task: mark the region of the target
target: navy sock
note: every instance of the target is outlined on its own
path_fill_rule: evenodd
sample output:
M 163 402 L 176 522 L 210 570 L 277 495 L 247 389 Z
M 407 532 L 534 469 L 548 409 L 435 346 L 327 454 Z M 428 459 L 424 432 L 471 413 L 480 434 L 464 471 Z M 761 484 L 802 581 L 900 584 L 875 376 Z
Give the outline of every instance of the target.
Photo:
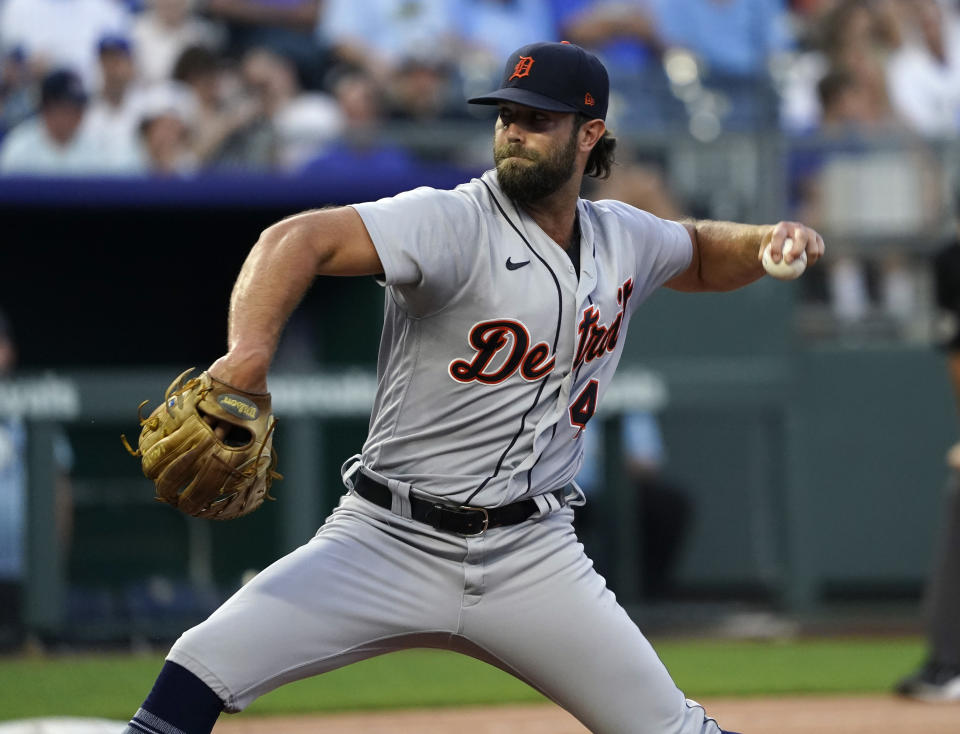
M 149 734 L 210 734 L 217 719 L 224 706 L 223 702 L 200 678 L 176 663 L 166 661 L 149 695 L 130 723 L 127 731 Z

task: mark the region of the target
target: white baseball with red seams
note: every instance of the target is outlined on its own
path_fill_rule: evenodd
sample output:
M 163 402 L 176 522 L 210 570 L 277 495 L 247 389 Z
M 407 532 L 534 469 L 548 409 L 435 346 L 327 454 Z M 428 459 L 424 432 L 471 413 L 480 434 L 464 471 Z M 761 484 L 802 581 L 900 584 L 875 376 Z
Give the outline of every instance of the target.
M 766 272 L 775 278 L 782 280 L 792 280 L 798 278 L 804 273 L 807 263 L 807 256 L 806 251 L 801 252 L 800 256 L 788 263 L 785 258 L 788 253 L 792 252 L 794 242 L 790 237 L 783 241 L 781 261 L 776 262 L 772 259 L 770 243 L 765 247 L 762 254 L 762 264 Z

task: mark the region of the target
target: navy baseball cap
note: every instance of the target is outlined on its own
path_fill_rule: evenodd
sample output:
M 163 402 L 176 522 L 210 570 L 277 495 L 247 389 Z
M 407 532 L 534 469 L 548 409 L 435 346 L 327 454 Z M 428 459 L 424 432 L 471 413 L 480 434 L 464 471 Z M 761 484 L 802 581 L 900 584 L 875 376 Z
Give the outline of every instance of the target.
M 98 42 L 97 47 L 100 54 L 112 52 L 116 52 L 129 55 L 131 52 L 131 44 L 128 38 L 119 34 L 110 33 L 102 36 Z
M 591 118 L 604 119 L 607 111 L 609 92 L 609 79 L 606 69 L 596 56 L 573 44 L 565 42 L 541 42 L 527 45 L 512 53 L 506 64 L 500 89 L 468 100 L 471 104 L 495 105 L 503 100 L 545 110 L 564 112 L 579 112 Z
M 66 102 L 82 105 L 87 103 L 87 96 L 80 78 L 76 73 L 68 69 L 59 69 L 48 74 L 41 83 L 41 104 L 45 105 L 49 103 Z

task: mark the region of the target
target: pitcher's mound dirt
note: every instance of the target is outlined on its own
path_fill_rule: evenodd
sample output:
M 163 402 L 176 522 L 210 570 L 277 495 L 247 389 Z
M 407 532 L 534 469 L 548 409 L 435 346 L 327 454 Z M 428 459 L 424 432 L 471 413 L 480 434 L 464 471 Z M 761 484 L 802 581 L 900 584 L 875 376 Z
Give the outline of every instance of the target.
M 960 704 L 929 704 L 907 701 L 889 696 L 805 697 L 748 699 L 720 699 L 700 701 L 725 729 L 746 734 L 876 734 L 881 731 L 902 734 L 958 734 L 960 730 Z M 589 731 L 563 710 L 549 704 L 536 705 L 442 709 L 289 717 L 222 716 L 214 734 L 583 734 Z

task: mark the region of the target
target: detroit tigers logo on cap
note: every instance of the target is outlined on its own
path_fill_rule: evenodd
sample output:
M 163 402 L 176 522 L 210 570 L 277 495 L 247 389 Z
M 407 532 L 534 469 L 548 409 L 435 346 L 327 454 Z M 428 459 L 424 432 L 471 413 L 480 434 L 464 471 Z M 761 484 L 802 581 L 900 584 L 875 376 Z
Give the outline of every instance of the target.
M 517 50 L 507 59 L 500 88 L 488 94 L 469 99 L 469 103 L 491 105 L 503 102 L 511 102 L 539 109 L 562 112 L 579 112 L 590 118 L 604 119 L 607 111 L 609 92 L 609 81 L 606 69 L 595 55 L 571 43 L 542 42 L 527 45 Z M 536 64 L 536 73 L 531 72 Z
M 521 78 L 529 76 L 532 67 L 534 63 L 534 59 L 529 56 L 520 56 L 520 58 L 516 64 L 512 74 L 507 81 L 517 78 Z

